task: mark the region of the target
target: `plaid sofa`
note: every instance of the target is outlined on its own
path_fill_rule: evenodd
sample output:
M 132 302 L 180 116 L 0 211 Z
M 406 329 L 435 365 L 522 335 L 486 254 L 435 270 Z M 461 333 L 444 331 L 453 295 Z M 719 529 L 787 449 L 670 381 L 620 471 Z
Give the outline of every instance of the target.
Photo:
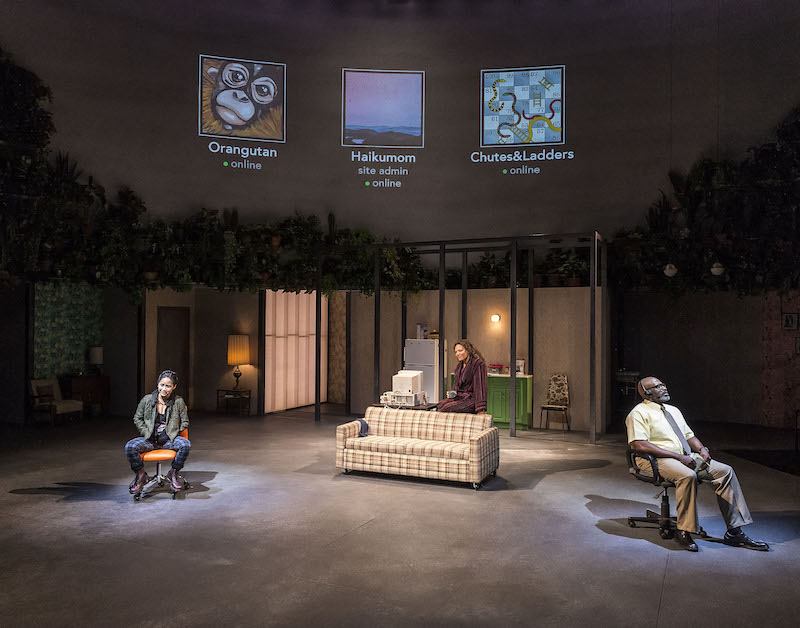
M 492 427 L 492 416 L 487 414 L 446 413 L 376 407 L 368 407 L 364 417 L 369 426 L 367 437 L 359 437 L 360 421 L 353 421 L 338 426 L 336 434 L 336 466 L 346 471 L 357 470 L 473 483 L 476 489 L 488 475 L 495 473 L 499 465 L 499 434 L 497 428 Z

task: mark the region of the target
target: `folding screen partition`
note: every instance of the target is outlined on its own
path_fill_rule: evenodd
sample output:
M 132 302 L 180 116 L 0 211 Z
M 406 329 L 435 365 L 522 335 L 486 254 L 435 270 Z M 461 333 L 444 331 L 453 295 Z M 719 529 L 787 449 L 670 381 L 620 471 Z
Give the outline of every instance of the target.
M 265 378 L 264 409 L 265 413 L 314 404 L 315 394 L 316 293 L 289 293 L 281 291 L 267 291 L 265 302 Z M 324 296 L 321 300 L 321 364 L 320 383 L 321 403 L 327 400 L 328 302 Z

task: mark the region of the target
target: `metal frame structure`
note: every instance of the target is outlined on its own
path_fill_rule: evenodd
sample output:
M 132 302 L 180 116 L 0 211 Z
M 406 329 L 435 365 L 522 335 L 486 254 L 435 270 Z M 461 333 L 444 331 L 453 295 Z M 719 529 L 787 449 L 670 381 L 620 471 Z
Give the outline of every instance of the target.
M 374 353 L 373 392 L 376 400 L 380 395 L 381 270 L 383 248 L 409 248 L 418 255 L 438 255 L 439 267 L 439 312 L 438 329 L 443 331 L 445 321 L 446 255 L 461 253 L 462 281 L 462 337 L 468 337 L 467 297 L 468 293 L 467 260 L 469 253 L 483 253 L 489 251 L 510 251 L 510 321 L 509 365 L 515 365 L 517 351 L 517 261 L 520 251 L 528 251 L 528 276 L 531 277 L 536 249 L 589 248 L 590 316 L 589 344 L 590 378 L 589 430 L 588 443 L 596 444 L 598 411 L 606 415 L 606 385 L 607 355 L 604 351 L 600 376 L 601 408 L 597 408 L 597 289 L 599 285 L 607 286 L 607 252 L 604 239 L 597 231 L 586 233 L 554 234 L 464 239 L 385 243 L 376 244 L 374 307 Z M 321 331 L 320 303 L 321 299 L 321 272 L 317 271 L 317 322 L 316 334 L 315 421 L 320 421 L 320 389 Z M 528 359 L 532 367 L 534 351 L 534 288 L 531 284 L 528 293 Z M 510 413 L 509 436 L 516 437 L 516 368 L 510 368 Z M 347 355 L 346 410 L 350 411 L 350 295 L 348 291 L 346 317 Z M 444 342 L 439 344 L 439 378 L 443 391 L 448 387 L 444 370 Z M 404 345 L 406 326 L 406 294 L 401 295 L 401 350 Z M 601 336 L 605 342 L 607 317 L 602 317 Z M 603 290 L 603 309 L 606 309 L 608 290 Z

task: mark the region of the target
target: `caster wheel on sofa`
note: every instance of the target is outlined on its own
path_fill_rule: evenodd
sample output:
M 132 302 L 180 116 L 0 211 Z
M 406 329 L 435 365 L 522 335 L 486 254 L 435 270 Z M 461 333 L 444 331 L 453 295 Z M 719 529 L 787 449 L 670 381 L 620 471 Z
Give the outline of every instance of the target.
M 481 483 L 477 482 L 473 482 L 472 485 L 474 490 L 478 491 L 481 487 Z
M 492 477 L 496 477 L 497 475 L 497 470 L 494 470 L 491 474 Z
M 346 475 L 350 473 L 351 472 L 347 469 L 343 469 L 342 474 Z

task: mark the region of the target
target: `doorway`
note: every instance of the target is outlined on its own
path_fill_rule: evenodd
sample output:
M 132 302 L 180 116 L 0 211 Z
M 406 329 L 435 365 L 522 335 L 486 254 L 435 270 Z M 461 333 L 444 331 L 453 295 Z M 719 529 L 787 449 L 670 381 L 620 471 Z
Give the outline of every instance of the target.
M 179 378 L 178 393 L 188 402 L 190 396 L 189 392 L 191 388 L 190 375 L 190 307 L 174 307 L 158 306 L 157 313 L 156 375 L 168 368 L 176 372 Z

